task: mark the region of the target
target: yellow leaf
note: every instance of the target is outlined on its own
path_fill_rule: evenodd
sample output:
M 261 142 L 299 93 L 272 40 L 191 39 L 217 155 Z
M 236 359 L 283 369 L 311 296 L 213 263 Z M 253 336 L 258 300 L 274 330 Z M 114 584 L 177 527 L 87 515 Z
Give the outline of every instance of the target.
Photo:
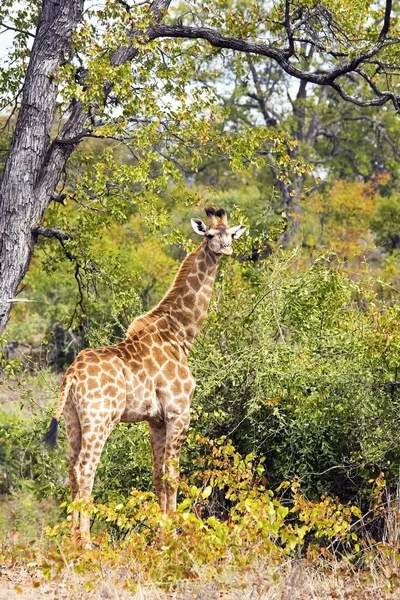
M 362 514 L 359 508 L 355 506 L 351 506 L 351 512 L 356 516 L 359 518 L 363 517 L 362 516 Z
M 209 497 L 211 495 L 212 491 L 212 485 L 211 487 L 210 485 L 206 487 L 201 494 L 202 498 L 205 499 Z

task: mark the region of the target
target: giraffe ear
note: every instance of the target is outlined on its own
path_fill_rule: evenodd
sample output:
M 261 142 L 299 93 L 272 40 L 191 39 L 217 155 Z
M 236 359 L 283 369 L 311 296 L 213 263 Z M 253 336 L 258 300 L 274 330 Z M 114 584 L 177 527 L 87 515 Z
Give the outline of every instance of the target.
M 204 222 L 199 219 L 191 218 L 191 222 L 193 229 L 197 234 L 201 235 L 205 235 L 206 231 L 207 231 L 207 227 L 204 223 Z
M 233 239 L 238 239 L 246 229 L 246 226 L 242 225 L 238 225 L 240 226 L 235 226 L 228 229 L 228 231 L 232 236 Z

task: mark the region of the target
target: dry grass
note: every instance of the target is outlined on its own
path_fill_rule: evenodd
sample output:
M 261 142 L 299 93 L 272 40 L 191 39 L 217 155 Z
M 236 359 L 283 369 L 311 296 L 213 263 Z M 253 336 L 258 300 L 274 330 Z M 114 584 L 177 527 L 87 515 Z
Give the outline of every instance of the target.
M 121 573 L 114 573 L 109 570 L 102 572 L 95 586 L 91 587 L 86 577 L 75 572 L 72 565 L 66 565 L 62 572 L 49 582 L 45 580 L 41 572 L 34 568 L 16 566 L 7 568 L 3 565 L 0 571 L 0 600 L 10 600 L 15 597 L 24 600 L 55 599 L 64 600 L 238 600 L 398 600 L 400 596 L 399 578 L 372 577 L 370 573 L 345 573 L 338 563 L 323 567 L 310 566 L 301 561 L 295 561 L 274 568 L 266 562 L 250 567 L 242 573 L 227 571 L 223 572 L 210 581 L 202 581 L 200 572 L 200 579 L 195 581 L 181 581 L 173 590 L 165 591 L 152 582 L 135 585 L 135 572 L 126 573 L 124 586 L 119 583 Z

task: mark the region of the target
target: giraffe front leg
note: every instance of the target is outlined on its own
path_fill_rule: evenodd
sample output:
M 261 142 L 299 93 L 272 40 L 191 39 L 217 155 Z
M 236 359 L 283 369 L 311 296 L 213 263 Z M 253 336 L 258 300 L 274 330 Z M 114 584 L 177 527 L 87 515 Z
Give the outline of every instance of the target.
M 161 510 L 165 513 L 166 511 L 166 493 L 164 477 L 165 471 L 165 456 L 166 434 L 166 427 L 164 422 L 150 422 L 149 425 L 150 440 L 153 458 L 153 483 Z
M 70 483 L 71 495 L 72 502 L 75 502 L 78 498 L 79 489 L 78 487 L 78 483 L 76 479 L 76 474 L 75 470 L 76 458 L 71 456 L 68 470 Z M 73 509 L 71 517 L 71 536 L 72 540 L 76 541 L 79 536 L 79 512 Z
M 166 513 L 171 514 L 176 513 L 177 495 L 177 489 L 179 481 L 179 462 L 182 443 L 186 437 L 190 421 L 189 409 L 187 411 L 168 420 L 166 428 L 165 463 L 166 481 L 165 479 L 166 499 Z

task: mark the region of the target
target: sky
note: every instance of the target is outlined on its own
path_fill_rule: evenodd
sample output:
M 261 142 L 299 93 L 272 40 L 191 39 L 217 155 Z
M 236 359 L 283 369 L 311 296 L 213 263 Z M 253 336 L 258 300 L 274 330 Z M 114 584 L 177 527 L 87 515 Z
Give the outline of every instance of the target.
M 0 35 L 0 65 L 4 63 L 3 62 L 7 54 L 7 52 L 12 43 L 13 37 L 14 37 L 14 33 L 10 31 L 3 31 L 5 32 Z

